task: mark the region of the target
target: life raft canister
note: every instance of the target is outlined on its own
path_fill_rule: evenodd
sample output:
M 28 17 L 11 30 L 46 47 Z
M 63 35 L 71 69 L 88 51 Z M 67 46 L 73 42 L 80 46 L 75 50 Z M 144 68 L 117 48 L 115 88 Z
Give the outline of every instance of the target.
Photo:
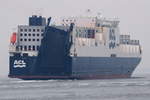
M 12 44 L 16 43 L 17 37 L 16 31 L 15 33 L 14 31 L 11 37 L 10 41 Z

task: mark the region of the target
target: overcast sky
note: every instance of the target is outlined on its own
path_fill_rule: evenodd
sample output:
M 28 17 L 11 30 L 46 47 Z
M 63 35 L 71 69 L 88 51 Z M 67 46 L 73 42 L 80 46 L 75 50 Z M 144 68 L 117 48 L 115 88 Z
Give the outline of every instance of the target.
M 91 11 L 95 13 L 100 12 L 104 16 L 108 18 L 112 18 L 117 17 L 120 19 L 120 30 L 122 34 L 130 33 L 131 37 L 134 39 L 139 39 L 143 48 L 143 54 L 142 61 L 134 73 L 135 74 L 137 74 L 150 73 L 150 60 L 149 62 L 150 56 L 150 24 L 150 0 L 0 0 L 0 75 L 7 75 L 8 73 L 9 56 L 8 53 L 9 42 L 11 33 L 17 28 L 17 25 L 22 24 L 28 24 L 28 17 L 32 15 L 33 14 L 41 14 L 46 17 L 53 16 L 51 17 L 72 16 L 80 16 L 86 14 L 85 12 L 87 9 L 91 9 Z

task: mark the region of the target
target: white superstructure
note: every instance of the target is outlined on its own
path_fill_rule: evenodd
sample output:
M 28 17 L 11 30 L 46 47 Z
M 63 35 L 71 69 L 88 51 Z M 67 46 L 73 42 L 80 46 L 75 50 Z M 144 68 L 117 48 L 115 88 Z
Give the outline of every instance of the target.
M 141 55 L 141 47 L 138 40 L 132 40 L 130 39 L 130 35 L 121 35 L 119 29 L 119 20 L 115 19 L 110 19 L 95 17 L 68 17 L 70 18 L 66 18 L 62 19 L 61 25 L 66 27 L 70 25 L 72 23 L 74 23 L 74 29 L 72 35 L 73 33 L 73 45 L 71 49 L 71 55 L 74 56 L 74 55 L 79 56 L 89 56 L 94 57 L 92 56 L 103 57 L 140 57 Z
M 37 50 L 38 52 L 39 46 L 40 48 L 42 37 L 43 39 L 43 34 L 45 26 L 31 26 L 22 25 L 18 26 L 18 35 L 17 33 L 18 39 L 17 38 L 18 42 L 17 42 L 19 45 L 18 51 L 20 51 L 36 53 Z
M 24 53 L 28 53 L 29 56 L 37 56 L 38 51 L 41 44 L 41 40 L 42 40 L 44 34 L 43 33 L 45 29 L 46 21 L 46 19 L 44 17 L 40 16 L 39 17 L 34 15 L 35 16 L 30 17 L 29 20 L 29 25 L 18 25 L 18 29 L 17 27 L 18 30 L 16 34 L 16 39 L 17 37 L 15 44 L 11 43 L 10 46 L 10 52 L 19 52 L 23 54 Z

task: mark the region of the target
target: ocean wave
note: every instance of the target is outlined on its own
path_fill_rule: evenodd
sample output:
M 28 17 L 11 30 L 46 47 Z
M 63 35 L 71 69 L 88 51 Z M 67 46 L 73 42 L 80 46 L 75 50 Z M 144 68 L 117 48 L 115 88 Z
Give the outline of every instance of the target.
M 144 82 L 101 82 L 96 85 L 98 86 L 107 87 L 120 86 L 150 86 L 150 82 L 148 81 Z

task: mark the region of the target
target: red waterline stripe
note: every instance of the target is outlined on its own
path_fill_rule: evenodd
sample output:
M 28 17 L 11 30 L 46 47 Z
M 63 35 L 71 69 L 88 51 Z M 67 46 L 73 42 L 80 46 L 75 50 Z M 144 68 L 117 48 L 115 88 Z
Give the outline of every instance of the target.
M 72 78 L 77 79 L 106 79 L 121 78 L 128 78 L 131 76 L 127 74 L 123 74 L 125 75 L 98 75 L 84 76 L 21 76 L 9 75 L 10 78 L 14 78 L 29 79 L 74 79 Z

